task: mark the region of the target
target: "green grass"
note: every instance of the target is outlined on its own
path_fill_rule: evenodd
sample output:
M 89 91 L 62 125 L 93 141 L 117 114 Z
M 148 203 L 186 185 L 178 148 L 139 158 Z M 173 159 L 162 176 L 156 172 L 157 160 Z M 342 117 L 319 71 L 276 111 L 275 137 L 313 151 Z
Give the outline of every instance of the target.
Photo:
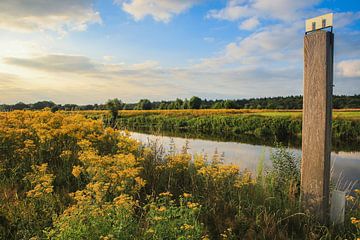
M 260 116 L 277 117 L 286 117 L 301 118 L 302 114 L 302 110 L 272 110 L 250 109 L 201 109 L 197 110 L 191 109 L 184 109 L 182 110 L 121 110 L 120 115 L 124 117 L 143 116 L 152 116 L 157 115 L 178 117 L 189 116 L 187 117 L 211 116 L 216 115 L 227 116 L 256 115 Z M 333 118 L 335 119 L 356 120 L 360 120 L 360 109 L 333 109 Z M 84 114 L 88 116 L 96 116 L 107 115 L 109 111 L 99 111 L 95 110 L 93 111 L 81 111 L 69 112 L 72 113 L 77 113 Z

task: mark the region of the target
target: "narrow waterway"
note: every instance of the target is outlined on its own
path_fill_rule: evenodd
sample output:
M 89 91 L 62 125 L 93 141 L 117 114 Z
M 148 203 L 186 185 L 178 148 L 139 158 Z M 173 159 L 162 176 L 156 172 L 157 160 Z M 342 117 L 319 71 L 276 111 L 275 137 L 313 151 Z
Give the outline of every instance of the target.
M 171 137 L 160 135 L 147 134 L 135 132 L 131 132 L 132 137 L 146 144 L 150 141 L 157 141 L 168 151 L 171 145 L 175 145 L 176 149 L 180 151 L 185 144 L 188 144 L 190 154 L 206 154 L 211 159 L 215 152 L 223 156 L 224 162 L 238 165 L 242 169 L 247 169 L 255 173 L 260 160 L 264 161 L 265 167 L 271 167 L 271 162 L 270 157 L 275 148 L 262 145 L 254 145 L 236 142 L 225 142 L 209 140 L 196 139 L 177 137 Z M 332 179 L 333 183 L 339 183 L 340 187 L 343 188 L 351 182 L 358 181 L 360 181 L 360 152 L 331 152 Z M 293 153 L 295 157 L 301 158 L 301 150 L 291 148 L 288 150 Z M 356 187 L 360 186 L 359 182 Z

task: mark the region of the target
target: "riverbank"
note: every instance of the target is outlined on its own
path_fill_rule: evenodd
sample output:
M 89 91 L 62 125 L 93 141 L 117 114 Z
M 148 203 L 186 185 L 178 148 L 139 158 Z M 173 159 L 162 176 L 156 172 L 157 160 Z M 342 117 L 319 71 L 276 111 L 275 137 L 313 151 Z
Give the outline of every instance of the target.
M 247 110 L 165 110 L 161 111 L 158 110 L 154 111 L 121 111 L 120 116 L 117 121 L 119 128 L 152 133 L 166 132 L 171 135 L 187 134 L 193 136 L 200 136 L 200 138 L 216 138 L 220 140 L 242 141 L 248 143 L 259 143 L 273 146 L 277 143 L 282 143 L 288 146 L 300 147 L 301 141 L 301 111 L 281 111 Z M 347 151 L 359 150 L 360 142 L 360 111 L 356 110 L 334 111 L 332 134 L 333 132 L 333 149 Z

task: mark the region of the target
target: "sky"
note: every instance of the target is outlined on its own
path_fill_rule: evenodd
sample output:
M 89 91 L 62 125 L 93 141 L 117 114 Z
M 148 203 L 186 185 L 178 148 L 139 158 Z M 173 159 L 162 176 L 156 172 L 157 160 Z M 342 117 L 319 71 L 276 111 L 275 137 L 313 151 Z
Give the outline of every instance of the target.
M 83 104 L 102 103 L 111 98 L 118 98 L 126 102 L 136 102 L 143 98 L 154 100 L 166 100 L 196 96 L 209 99 L 236 99 L 258 97 L 285 96 L 303 94 L 303 39 L 306 19 L 330 12 L 334 13 L 335 52 L 334 75 L 334 94 L 360 94 L 360 0 L 156 0 L 0 0 L 0 103 L 12 104 L 20 101 L 28 103 L 44 100 L 51 100 L 60 104 L 70 103 Z

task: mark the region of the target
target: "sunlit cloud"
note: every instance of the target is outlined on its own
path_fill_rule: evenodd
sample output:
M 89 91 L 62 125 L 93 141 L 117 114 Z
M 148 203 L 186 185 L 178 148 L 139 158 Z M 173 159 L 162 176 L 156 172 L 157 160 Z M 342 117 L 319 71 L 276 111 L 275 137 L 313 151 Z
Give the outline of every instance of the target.
M 114 2 L 120 6 L 124 11 L 128 13 L 137 21 L 144 19 L 147 16 L 151 16 L 154 20 L 164 22 L 170 22 L 171 18 L 187 10 L 197 3 L 201 2 L 201 0 L 184 0 L 180 1 L 168 0 L 164 0 L 160 1 L 156 0 L 115 0 Z
M 352 78 L 356 77 L 360 77 L 360 59 L 355 59 L 357 60 L 346 60 L 342 61 L 337 64 L 337 70 L 340 76 Z
M 273 1 L 265 0 L 228 0 L 227 4 L 224 8 L 220 9 L 213 9 L 208 12 L 207 17 L 216 19 L 234 21 L 246 18 L 253 17 L 261 18 L 266 19 L 277 19 L 285 21 L 290 21 L 297 20 L 302 17 L 312 13 L 308 11 L 315 5 L 321 1 L 319 0 L 304 0 L 300 1 L 288 0 L 271 0 Z
M 89 24 L 101 22 L 100 14 L 93 9 L 92 4 L 93 0 L 60 0 L 62 1 L 54 0 L 0 0 L 0 28 L 13 31 L 21 31 L 26 32 L 50 30 L 63 34 L 69 31 L 82 31 L 86 29 Z
M 260 22 L 257 17 L 254 17 L 247 19 L 242 22 L 239 26 L 240 29 L 248 30 L 252 30 L 259 26 Z
M 22 58 L 13 58 L 9 57 L 4 59 L 4 63 L 7 64 L 36 69 L 51 72 L 58 72 L 56 71 L 65 72 L 86 72 L 94 70 L 95 67 L 88 58 L 81 56 L 54 55 L 48 55 L 46 56 L 26 59 Z

